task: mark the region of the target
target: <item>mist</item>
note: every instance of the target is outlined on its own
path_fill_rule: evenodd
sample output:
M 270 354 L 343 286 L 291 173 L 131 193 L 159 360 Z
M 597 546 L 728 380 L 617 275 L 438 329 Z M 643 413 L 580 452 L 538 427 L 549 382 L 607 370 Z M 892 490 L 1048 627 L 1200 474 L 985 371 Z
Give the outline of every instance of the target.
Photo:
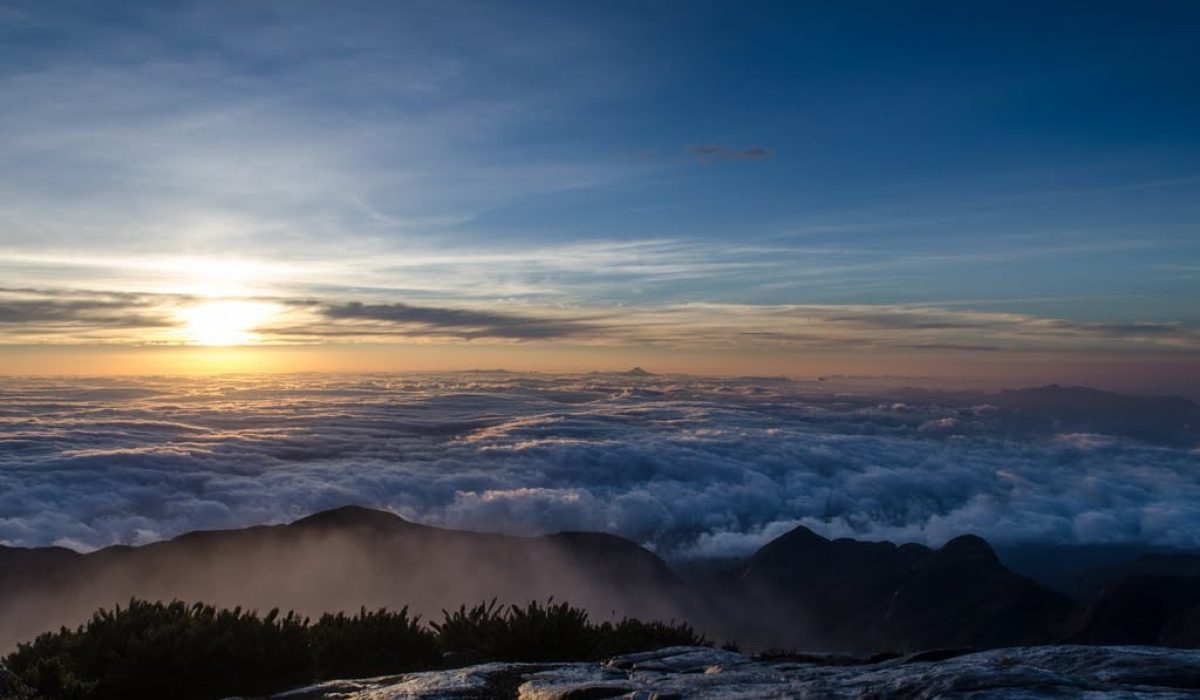
M 7 565 L 0 568 L 0 653 L 45 631 L 84 623 L 96 609 L 123 605 L 130 599 L 200 601 L 229 608 L 293 610 L 314 618 L 325 612 L 407 607 L 425 620 L 440 621 L 442 611 L 487 601 L 522 604 L 532 600 L 565 600 L 588 610 L 593 620 L 696 618 L 696 612 L 677 577 L 658 560 L 630 543 L 600 535 L 564 535 L 546 538 L 527 538 L 434 529 L 410 524 L 388 514 L 344 508 L 285 526 L 190 534 L 172 541 L 135 548 L 117 547 L 82 556 L 54 550 L 1 552 Z

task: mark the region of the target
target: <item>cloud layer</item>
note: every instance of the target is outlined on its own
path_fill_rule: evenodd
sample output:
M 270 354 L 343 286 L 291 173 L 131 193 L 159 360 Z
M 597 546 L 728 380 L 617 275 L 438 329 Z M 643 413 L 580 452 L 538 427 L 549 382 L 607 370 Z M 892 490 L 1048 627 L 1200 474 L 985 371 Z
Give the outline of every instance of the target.
M 202 295 L 0 288 L 0 344 L 53 343 L 185 344 L 196 341 L 185 330 L 189 316 L 213 303 L 270 305 L 270 312 L 259 315 L 251 328 L 255 344 L 317 344 L 349 340 L 384 342 L 439 341 L 521 342 L 566 341 L 594 345 L 651 345 L 738 349 L 884 350 L 1045 352 L 1168 353 L 1191 358 L 1200 348 L 1200 329 L 1185 323 L 1076 321 L 1017 313 L 957 309 L 927 305 L 685 303 L 631 307 L 616 305 L 550 305 L 509 300 L 429 300 L 423 303 L 344 300 L 296 296 L 242 295 L 215 298 Z
M 1135 542 L 1200 546 L 1200 476 L 1195 445 L 1165 445 L 1075 430 L 1048 420 L 1032 424 L 986 402 L 988 396 L 838 392 L 830 383 L 593 375 L 571 377 L 469 372 L 457 375 L 306 376 L 81 381 L 5 379 L 0 385 L 0 542 L 19 545 L 62 544 L 78 548 L 151 541 L 190 530 L 289 520 L 320 509 L 353 503 L 392 509 L 412 519 L 435 525 L 525 533 L 580 529 L 618 532 L 673 556 L 743 553 L 798 523 L 827 534 L 936 543 L 968 531 L 999 541 Z

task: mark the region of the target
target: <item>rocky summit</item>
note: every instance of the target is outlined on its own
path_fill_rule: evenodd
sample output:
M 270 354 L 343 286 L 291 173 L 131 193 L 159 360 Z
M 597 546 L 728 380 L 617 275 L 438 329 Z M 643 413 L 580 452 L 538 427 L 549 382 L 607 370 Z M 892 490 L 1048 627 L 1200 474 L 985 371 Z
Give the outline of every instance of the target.
M 880 699 L 899 700 L 970 698 L 1029 700 L 1036 698 L 1142 699 L 1200 698 L 1200 651 L 1134 646 L 1108 647 L 1060 645 L 1001 649 L 973 653 L 946 649 L 876 661 L 839 656 L 792 657 L 769 660 L 703 647 L 677 647 L 617 657 L 605 663 L 556 663 L 546 664 L 494 663 L 456 669 L 350 681 L 332 681 L 272 696 L 280 700 L 458 700 L 496 698 L 523 700 L 568 700 L 622 698 L 644 700 L 676 698 L 734 700 L 764 698 Z

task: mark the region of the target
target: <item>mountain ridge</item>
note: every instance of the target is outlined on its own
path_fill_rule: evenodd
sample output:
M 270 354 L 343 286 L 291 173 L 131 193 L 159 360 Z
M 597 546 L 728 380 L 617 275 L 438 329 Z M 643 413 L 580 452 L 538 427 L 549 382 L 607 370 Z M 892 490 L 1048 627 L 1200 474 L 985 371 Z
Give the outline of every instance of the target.
M 396 514 L 355 505 L 310 514 L 289 523 L 184 533 L 172 539 L 140 546 L 116 545 L 85 554 L 58 547 L 0 549 L 0 649 L 62 624 L 77 624 L 98 608 L 121 604 L 130 598 L 203 600 L 221 605 L 267 610 L 277 607 L 313 615 L 330 610 L 408 606 L 424 616 L 493 598 L 516 603 L 552 597 L 582 605 L 598 620 L 623 617 L 687 620 L 715 639 L 733 639 L 749 646 L 862 652 L 955 646 L 990 647 L 1065 641 L 1169 641 L 1199 638 L 1188 628 L 1200 615 L 1191 594 L 1177 594 L 1149 630 L 1130 611 L 1140 609 L 1142 591 L 1177 591 L 1190 585 L 1149 581 L 1133 587 L 1116 578 L 1098 603 L 1086 606 L 1010 570 L 984 538 L 968 533 L 939 546 L 826 538 L 801 525 L 779 536 L 721 574 L 702 581 L 686 581 L 660 556 L 625 538 L 602 532 L 570 531 L 530 537 L 438 528 L 409 521 Z M 1140 576 L 1165 572 L 1144 566 L 1130 570 Z

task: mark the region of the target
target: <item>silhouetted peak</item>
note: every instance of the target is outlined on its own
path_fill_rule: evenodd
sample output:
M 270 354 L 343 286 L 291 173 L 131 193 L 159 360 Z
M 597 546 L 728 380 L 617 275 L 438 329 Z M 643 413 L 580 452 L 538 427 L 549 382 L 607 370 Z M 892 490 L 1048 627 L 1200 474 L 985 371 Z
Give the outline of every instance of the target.
M 677 575 L 656 555 L 629 539 L 608 533 L 580 531 L 565 531 L 546 536 L 546 540 L 563 548 L 566 553 L 586 568 L 594 568 L 600 566 L 605 569 L 615 568 L 627 573 L 633 568 L 649 571 L 662 583 L 675 584 L 680 582 Z
M 649 376 L 653 374 L 645 370 L 639 366 L 637 366 L 626 372 L 625 374 L 632 376 Z
M 821 536 L 805 526 L 797 526 L 797 527 L 767 543 L 753 555 L 752 560 L 768 559 L 781 555 L 790 557 L 800 552 L 806 551 L 813 552 L 826 550 L 831 541 Z
M 297 527 L 396 529 L 398 527 L 413 526 L 414 524 L 391 512 L 372 509 L 356 505 L 349 505 L 319 512 L 293 522 L 290 526 Z
M 636 543 L 623 537 L 607 533 L 578 531 L 566 531 L 545 536 L 546 541 L 558 544 L 575 554 L 587 556 L 597 556 L 607 559 L 611 562 L 629 560 L 636 560 L 648 557 L 655 558 L 652 554 Z
M 897 551 L 903 554 L 914 556 L 922 556 L 930 553 L 930 548 L 924 545 L 917 543 L 905 543 L 898 546 Z
M 801 525 L 789 531 L 779 538 L 780 541 L 785 541 L 791 544 L 800 544 L 804 543 L 819 544 L 828 544 L 830 540 L 818 534 L 809 528 Z
M 959 560 L 972 560 L 985 561 L 999 565 L 999 560 L 990 544 L 980 536 L 969 534 L 957 537 L 946 543 L 937 553 L 940 558 L 953 558 Z
M 602 547 L 612 549 L 625 549 L 645 551 L 641 546 L 625 537 L 609 533 L 589 531 L 563 531 L 546 536 L 548 540 L 583 546 Z

